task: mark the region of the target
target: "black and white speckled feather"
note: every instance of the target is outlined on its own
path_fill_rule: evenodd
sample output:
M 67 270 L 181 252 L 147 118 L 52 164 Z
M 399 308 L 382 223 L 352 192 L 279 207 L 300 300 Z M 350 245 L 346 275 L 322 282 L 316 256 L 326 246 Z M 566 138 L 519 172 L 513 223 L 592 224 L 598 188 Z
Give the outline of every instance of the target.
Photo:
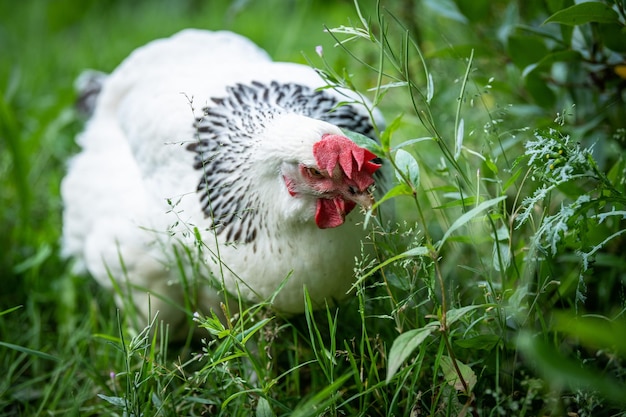
M 204 115 L 196 119 L 195 128 L 197 135 L 196 141 L 186 148 L 196 153 L 194 167 L 202 173 L 198 188 L 202 209 L 207 217 L 213 220 L 215 231 L 219 234 L 223 233 L 227 242 L 252 242 L 257 234 L 260 216 L 256 215 L 257 207 L 248 200 L 252 194 L 246 179 L 252 149 L 269 121 L 280 115 L 291 113 L 325 121 L 340 127 L 369 136 L 373 136 L 373 127 L 369 119 L 360 111 L 349 105 L 339 106 L 339 100 L 322 90 L 315 90 L 307 86 L 295 83 L 281 83 L 274 81 L 268 84 L 253 81 L 249 84 L 239 84 L 226 88 L 227 96 L 220 98 L 211 98 L 212 104 L 203 109 Z

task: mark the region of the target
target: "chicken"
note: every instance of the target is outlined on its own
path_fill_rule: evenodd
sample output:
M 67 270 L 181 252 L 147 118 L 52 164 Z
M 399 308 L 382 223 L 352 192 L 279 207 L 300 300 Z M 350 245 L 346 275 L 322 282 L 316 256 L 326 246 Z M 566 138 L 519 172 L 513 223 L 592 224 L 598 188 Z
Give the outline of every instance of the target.
M 82 150 L 71 159 L 61 189 L 64 206 L 62 247 L 64 255 L 76 259 L 76 270 L 89 272 L 101 285 L 132 301 L 146 319 L 159 311 L 159 317 L 176 327 L 192 312 L 217 310 L 227 293 L 251 303 L 272 299 L 273 310 L 293 315 L 304 310 L 304 286 L 316 308 L 342 300 L 353 283 L 355 260 L 362 252 L 364 211 L 372 206 L 372 189 L 379 177 L 377 156 L 346 138 L 343 128 L 373 137 L 372 120 L 360 104 L 338 105 L 351 99 L 351 93 L 317 89 L 326 84 L 313 69 L 303 65 L 273 62 L 266 53 L 247 39 L 233 33 L 186 30 L 166 39 L 156 40 L 136 50 L 109 76 L 97 78 L 101 84 L 87 128 L 76 138 Z M 95 93 L 93 82 L 88 93 Z

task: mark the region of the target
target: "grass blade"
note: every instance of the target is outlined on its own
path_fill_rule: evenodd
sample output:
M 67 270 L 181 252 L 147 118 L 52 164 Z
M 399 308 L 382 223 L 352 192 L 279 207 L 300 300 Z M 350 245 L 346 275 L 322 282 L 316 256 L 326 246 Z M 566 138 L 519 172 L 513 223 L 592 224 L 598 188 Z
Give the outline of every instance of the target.
M 21 346 L 13 344 L 0 341 L 0 345 L 5 347 L 11 349 L 24 353 L 35 356 L 40 358 L 57 362 L 61 361 L 60 359 L 52 355 L 39 351 L 31 349 Z
M 474 208 L 465 213 L 456 220 L 450 227 L 446 232 L 442 238 L 436 245 L 436 249 L 440 250 L 443 245 L 452 233 L 467 223 L 475 217 L 480 213 L 498 204 L 502 201 L 506 199 L 506 196 L 501 196 L 496 198 L 489 200 L 483 202 Z

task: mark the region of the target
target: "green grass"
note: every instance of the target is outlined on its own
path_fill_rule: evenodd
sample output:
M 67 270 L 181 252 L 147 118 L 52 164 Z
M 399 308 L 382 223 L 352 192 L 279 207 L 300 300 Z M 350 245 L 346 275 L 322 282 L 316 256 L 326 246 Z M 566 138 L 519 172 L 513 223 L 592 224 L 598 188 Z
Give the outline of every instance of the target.
M 0 3 L 0 205 L 2 212 L 0 251 L 0 415 L 257 415 L 261 416 L 538 415 L 625 416 L 626 263 L 623 258 L 626 203 L 624 77 L 616 63 L 626 62 L 625 42 L 615 42 L 624 26 L 624 4 L 612 11 L 593 5 L 583 15 L 598 20 L 575 26 L 563 12 L 546 25 L 544 20 L 570 3 L 400 1 L 378 9 L 373 2 L 304 1 L 182 2 L 63 2 Z M 78 150 L 73 140 L 84 124 L 74 110 L 73 81 L 84 67 L 111 71 L 130 51 L 154 38 L 167 36 L 185 27 L 234 30 L 252 38 L 278 60 L 308 62 L 324 71 L 330 83 L 355 89 L 379 106 L 389 124 L 374 150 L 394 165 L 393 186 L 384 204 L 395 203 L 398 224 L 381 224 L 371 218 L 377 259 L 363 259 L 356 272 L 354 297 L 340 307 L 289 318 L 279 317 L 264 305 L 248 306 L 226 327 L 214 317 L 196 317 L 193 323 L 206 331 L 206 342 L 167 343 L 169 330 L 155 320 L 145 329 L 135 327 L 132 310 L 118 312 L 111 296 L 89 278 L 70 274 L 71 262 L 60 259 L 61 202 L 58 189 L 68 158 Z M 575 40 L 573 26 L 589 43 Z M 316 45 L 324 45 L 323 58 L 315 54 Z

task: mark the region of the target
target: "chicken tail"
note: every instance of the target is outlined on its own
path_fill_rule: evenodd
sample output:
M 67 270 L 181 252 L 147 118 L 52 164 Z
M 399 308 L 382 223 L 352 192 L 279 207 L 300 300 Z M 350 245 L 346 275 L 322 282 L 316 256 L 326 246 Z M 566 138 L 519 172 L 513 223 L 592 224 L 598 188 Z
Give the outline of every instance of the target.
M 109 74 L 94 70 L 84 70 L 78 77 L 74 83 L 74 87 L 77 94 L 77 97 L 75 105 L 80 114 L 88 118 L 92 115 L 95 108 L 98 97 Z

